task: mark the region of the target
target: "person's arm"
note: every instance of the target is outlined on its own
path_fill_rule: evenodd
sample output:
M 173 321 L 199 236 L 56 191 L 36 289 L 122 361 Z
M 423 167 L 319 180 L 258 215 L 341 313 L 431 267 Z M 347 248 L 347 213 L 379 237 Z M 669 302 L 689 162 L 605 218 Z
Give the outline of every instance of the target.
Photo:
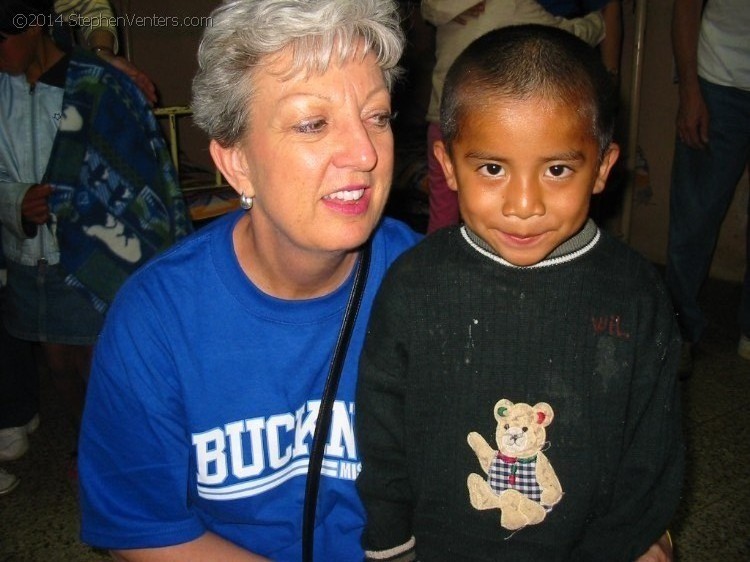
M 193 508 L 188 495 L 190 472 L 190 438 L 186 434 L 186 420 L 179 388 L 181 380 L 173 362 L 169 336 L 173 331 L 163 321 L 158 304 L 160 300 L 149 287 L 131 285 L 122 288 L 107 315 L 107 321 L 98 341 L 92 365 L 80 435 L 78 460 L 81 514 L 81 536 L 84 542 L 112 550 L 115 559 L 131 562 L 196 561 L 260 561 L 265 559 L 209 532 Z
M 604 20 L 605 36 L 599 46 L 603 63 L 615 80 L 619 79 L 622 42 L 622 8 L 620 0 L 612 0 L 601 10 Z
M 89 49 L 126 74 L 137 84 L 151 104 L 155 104 L 157 100 L 156 87 L 149 77 L 123 56 L 117 56 L 118 49 L 117 28 L 112 26 L 116 21 L 108 0 L 55 0 L 55 9 L 65 20 L 80 24 L 84 42 Z
M 414 559 L 415 545 L 411 524 L 412 514 L 412 492 L 409 480 L 405 446 L 403 441 L 405 420 L 403 409 L 406 359 L 403 338 L 400 332 L 409 326 L 402 316 L 405 308 L 398 285 L 392 282 L 393 276 L 387 275 L 374 304 L 360 365 L 357 387 L 355 429 L 362 466 L 356 485 L 366 511 L 366 525 L 361 539 L 368 559 L 382 559 L 387 551 L 389 560 L 400 562 Z
M 673 8 L 672 33 L 673 50 L 678 77 L 679 104 L 676 122 L 677 134 L 680 140 L 689 147 L 696 149 L 705 148 L 708 138 L 709 115 L 699 87 L 697 58 L 699 33 L 703 0 L 675 0 Z
M 595 11 L 578 18 L 568 18 L 554 17 L 558 21 L 547 25 L 553 25 L 561 28 L 575 35 L 590 45 L 595 46 L 599 45 L 606 39 L 605 22 L 601 12 Z
M 118 562 L 187 562 L 191 561 L 210 562 L 271 562 L 267 558 L 253 554 L 222 538 L 212 533 L 207 533 L 196 539 L 186 543 L 160 548 L 111 551 L 112 558 Z
M 138 86 L 152 105 L 156 103 L 157 99 L 156 87 L 149 77 L 123 56 L 116 55 L 115 44 L 112 33 L 107 29 L 93 29 L 88 36 L 88 47 L 103 59 L 123 72 L 131 78 Z
M 458 23 L 465 23 L 465 18 L 470 17 L 478 17 L 484 10 L 486 0 L 476 1 L 478 0 L 422 0 L 421 5 L 421 12 L 424 19 L 428 22 L 436 26 L 443 25 L 454 20 Z
M 86 44 L 92 49 L 96 47 L 108 48 L 114 55 L 118 50 L 117 32 L 114 15 L 108 0 L 55 0 L 54 5 L 55 12 L 63 17 L 64 21 L 80 27 L 81 33 Z M 96 32 L 97 36 L 92 41 L 91 34 Z

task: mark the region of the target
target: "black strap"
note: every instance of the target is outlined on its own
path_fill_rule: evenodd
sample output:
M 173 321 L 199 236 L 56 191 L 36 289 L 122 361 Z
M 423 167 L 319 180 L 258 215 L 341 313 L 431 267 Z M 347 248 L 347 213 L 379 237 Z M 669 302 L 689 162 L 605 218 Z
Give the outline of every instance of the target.
M 333 406 L 347 350 L 364 291 L 370 263 L 370 243 L 368 242 L 362 250 L 337 340 L 322 397 L 315 428 L 307 475 L 303 514 L 302 539 L 302 562 L 313 562 L 313 541 L 317 500 L 322 462 L 332 416 Z

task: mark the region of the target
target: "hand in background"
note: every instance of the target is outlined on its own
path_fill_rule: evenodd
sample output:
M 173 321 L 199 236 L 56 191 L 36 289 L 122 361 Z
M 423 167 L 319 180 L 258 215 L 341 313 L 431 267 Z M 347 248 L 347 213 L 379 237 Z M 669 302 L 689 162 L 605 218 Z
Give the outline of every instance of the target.
M 680 100 L 676 122 L 677 132 L 679 138 L 681 142 L 694 149 L 702 149 L 706 147 L 708 140 L 709 114 L 697 83 L 694 87 L 680 87 Z
M 47 223 L 50 218 L 50 212 L 48 198 L 52 191 L 52 187 L 48 184 L 34 184 L 26 193 L 22 201 L 21 212 L 23 229 L 26 235 L 33 238 L 37 232 L 37 226 Z
M 23 199 L 21 210 L 23 220 L 30 223 L 37 225 L 45 224 L 50 218 L 50 212 L 48 198 L 52 191 L 52 187 L 48 184 L 34 184 L 26 193 Z
M 91 31 L 87 39 L 88 47 L 100 57 L 107 62 L 120 70 L 130 77 L 143 93 L 149 103 L 153 106 L 157 101 L 156 87 L 150 78 L 125 57 L 116 55 L 115 32 L 109 29 L 102 28 L 98 28 Z
M 154 105 L 157 101 L 156 87 L 149 77 L 127 59 L 104 51 L 100 51 L 100 56 L 109 63 L 117 68 L 129 76 L 133 80 L 143 93 L 151 105 Z

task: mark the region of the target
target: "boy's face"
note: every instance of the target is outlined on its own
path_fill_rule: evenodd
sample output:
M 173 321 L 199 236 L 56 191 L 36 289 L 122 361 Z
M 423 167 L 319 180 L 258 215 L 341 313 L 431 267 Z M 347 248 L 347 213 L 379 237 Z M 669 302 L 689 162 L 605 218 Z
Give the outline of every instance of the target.
M 600 161 L 598 145 L 589 117 L 576 111 L 575 107 L 539 98 L 522 101 L 505 98 L 489 98 L 483 103 L 477 103 L 467 111 L 449 157 L 442 142 L 435 144 L 435 155 L 443 167 L 449 187 L 457 192 L 462 217 L 469 228 L 489 244 L 499 256 L 516 266 L 529 266 L 540 262 L 562 243 L 576 234 L 587 220 L 591 195 L 604 189 L 607 177 L 619 154 L 619 148 L 612 143 Z

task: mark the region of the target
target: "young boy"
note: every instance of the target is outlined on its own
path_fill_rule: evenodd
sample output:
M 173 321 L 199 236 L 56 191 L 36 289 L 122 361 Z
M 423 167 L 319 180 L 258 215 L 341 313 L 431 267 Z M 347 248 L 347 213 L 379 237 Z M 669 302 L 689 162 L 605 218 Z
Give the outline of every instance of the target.
M 664 533 L 679 501 L 684 465 L 676 371 L 680 341 L 671 306 L 658 272 L 638 254 L 597 227 L 587 216 L 591 195 L 602 191 L 620 150 L 612 141 L 614 111 L 610 80 L 595 52 L 568 32 L 530 24 L 496 30 L 473 42 L 451 67 L 440 106 L 443 138 L 435 150 L 451 188 L 457 191 L 465 225 L 435 232 L 394 264 L 382 286 L 373 311 L 359 370 L 356 428 L 363 468 L 357 483 L 369 520 L 362 539 L 370 559 L 440 561 L 487 560 L 632 562 Z
M 456 194 L 447 185 L 443 171 L 432 150 L 435 140 L 441 140 L 439 121 L 439 106 L 445 77 L 451 65 L 462 51 L 473 41 L 491 30 L 506 26 L 533 23 L 558 27 L 575 34 L 593 46 L 598 45 L 605 37 L 605 20 L 600 9 L 608 0 L 590 0 L 585 4 L 591 11 L 583 17 L 567 18 L 553 16 L 536 0 L 432 0 L 421 0 L 420 7 L 424 19 L 435 26 L 435 63 L 432 73 L 432 89 L 426 119 L 428 123 L 427 146 L 429 202 L 429 219 L 427 227 L 428 234 L 440 228 L 458 223 L 460 218 Z M 549 0 L 545 2 L 555 4 Z

